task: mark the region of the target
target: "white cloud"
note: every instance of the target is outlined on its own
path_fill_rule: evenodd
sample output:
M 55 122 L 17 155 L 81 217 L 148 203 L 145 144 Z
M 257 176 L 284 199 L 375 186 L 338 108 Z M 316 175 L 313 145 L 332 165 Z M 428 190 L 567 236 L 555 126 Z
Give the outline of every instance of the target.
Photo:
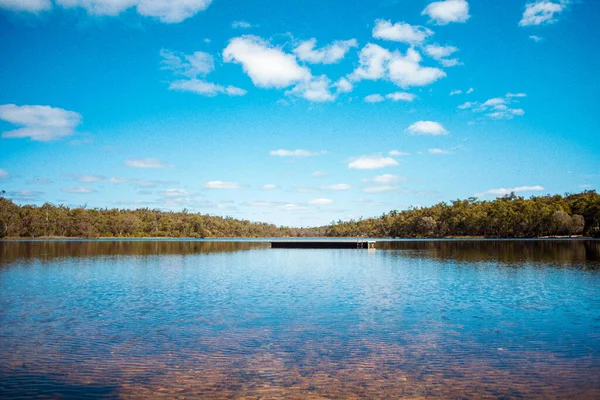
M 189 78 L 195 78 L 199 76 L 205 76 L 214 70 L 214 59 L 211 54 L 199 51 L 195 52 L 190 55 L 171 51 L 167 49 L 160 49 L 160 55 L 162 58 L 161 63 L 162 69 L 170 70 L 179 75 L 185 76 Z
M 272 207 L 277 205 L 277 203 L 265 201 L 249 201 L 245 204 L 256 207 Z
M 506 96 L 509 100 L 513 98 L 523 98 L 527 97 L 527 94 L 525 93 L 518 93 L 514 94 L 509 92 L 509 93 L 506 94 Z
M 137 187 L 144 188 L 150 188 L 162 185 L 171 185 L 178 184 L 178 182 L 174 181 L 170 181 L 150 180 L 152 181 L 137 179 L 131 179 L 127 181 L 129 181 L 134 183 Z M 125 178 L 119 178 L 122 179 L 127 179 Z
M 285 92 L 286 95 L 289 95 L 301 97 L 309 101 L 316 102 L 326 102 L 335 100 L 335 96 L 329 91 L 330 81 L 324 74 L 318 77 L 310 77 L 312 78 L 300 82 L 291 90 Z
M 445 67 L 452 67 L 460 65 L 465 65 L 457 59 L 455 58 L 451 59 L 442 59 L 438 61 Z
M 247 29 L 252 27 L 253 26 L 249 23 L 245 21 L 234 21 L 232 24 L 232 28 L 236 29 L 237 28 Z
M 474 92 L 474 89 L 473 88 L 469 88 L 466 93 L 466 94 L 470 94 Z
M 9 173 L 5 170 L 4 169 L 0 169 L 0 179 L 4 179 L 9 177 Z
M 535 35 L 531 35 L 530 37 L 529 35 L 529 39 L 530 39 L 536 42 L 540 42 L 543 41 L 543 38 Z
M 285 211 L 292 211 L 305 210 L 308 208 L 305 206 L 303 206 L 291 203 L 289 203 L 278 207 L 278 208 Z
M 402 55 L 398 50 L 393 53 L 375 44 L 369 43 L 361 50 L 359 58 L 359 65 L 349 76 L 350 80 L 357 81 L 365 79 L 374 80 L 388 78 L 399 86 L 404 88 L 412 86 L 426 86 L 446 76 L 445 72 L 438 68 L 424 67 L 420 65 L 422 58 L 420 54 L 412 47 L 407 50 L 406 55 Z
M 128 159 L 124 162 L 127 166 L 135 168 L 150 169 L 169 168 L 173 168 L 173 165 L 165 163 L 157 159 L 153 158 L 137 158 L 133 159 Z
M 81 7 L 87 10 L 89 14 L 98 15 L 108 15 L 115 16 L 129 8 L 134 7 L 140 15 L 154 17 L 165 23 L 178 23 L 204 10 L 211 4 L 211 0 L 180 0 L 176 1 L 168 0 L 55 0 L 56 4 L 66 8 L 70 8 Z
M 438 61 L 445 67 L 451 67 L 463 64 L 459 60 L 455 58 L 451 59 L 445 58 L 460 50 L 453 46 L 442 46 L 435 44 L 424 47 L 426 54 Z M 462 91 L 459 92 L 462 93 Z
M 391 58 L 392 54 L 387 50 L 375 44 L 369 43 L 360 51 L 359 58 L 359 66 L 350 76 L 351 80 L 357 81 L 365 79 L 370 80 L 374 80 L 381 79 L 385 76 L 387 64 Z
M 391 174 L 384 174 L 382 175 L 376 176 L 372 178 L 366 178 L 361 180 L 364 182 L 373 182 L 381 184 L 387 184 L 401 181 L 403 178 L 399 176 Z
M 507 102 L 506 101 L 504 98 L 493 98 L 488 100 L 482 104 L 482 107 L 493 107 L 501 105 L 503 105 Z
M 382 39 L 411 44 L 411 45 L 420 44 L 429 36 L 433 35 L 434 32 L 427 28 L 420 26 L 414 26 L 406 23 L 400 22 L 393 24 L 389 21 L 383 20 L 376 20 L 372 33 L 373 37 Z
M 388 155 L 393 156 L 407 156 L 411 154 L 409 153 L 396 150 L 392 150 L 388 152 Z
M 311 74 L 308 68 L 298 65 L 295 55 L 285 53 L 279 48 L 271 46 L 268 42 L 259 37 L 251 35 L 232 38 L 223 52 L 223 58 L 225 62 L 238 63 L 242 65 L 244 71 L 248 74 L 252 81 L 257 87 L 268 88 L 284 88 L 301 81 L 311 79 Z
M 379 193 L 398 190 L 401 188 L 397 186 L 383 185 L 378 185 L 380 186 L 375 186 L 367 187 L 363 188 L 363 192 L 368 193 Z
M 328 174 L 322 171 L 316 171 L 312 173 L 312 176 L 316 177 L 320 177 L 325 176 Z
M 514 115 L 521 116 L 523 116 L 525 113 L 523 109 L 500 109 L 499 111 L 495 111 L 487 114 L 487 116 L 493 119 L 512 119 Z
M 245 186 L 238 183 L 232 182 L 226 182 L 220 181 L 216 180 L 218 181 L 212 181 L 206 182 L 203 186 L 204 188 L 215 189 L 241 189 L 245 187 Z
M 224 87 L 224 93 L 230 96 L 244 96 L 247 92 L 246 90 L 229 85 L 230 86 Z
M 527 4 L 524 12 L 522 18 L 519 23 L 520 26 L 527 26 L 545 24 L 550 24 L 556 22 L 557 20 L 556 16 L 562 12 L 566 7 L 568 3 L 568 0 L 562 0 L 557 2 L 545 0 L 540 0 L 535 2 Z
M 366 96 L 364 99 L 364 101 L 370 103 L 374 103 L 383 102 L 384 100 L 383 96 L 382 96 L 379 94 L 373 94 Z
M 41 11 L 49 10 L 52 6 L 51 0 L 0 0 L 0 8 L 8 9 L 13 11 L 37 13 Z
M 6 197 L 13 199 L 25 199 L 29 200 L 37 197 L 43 194 L 43 192 L 37 191 L 24 190 L 21 190 L 17 191 L 10 191 L 6 193 Z
M 399 176 L 391 174 L 382 174 L 384 175 L 375 176 L 372 180 L 373 182 L 380 183 L 384 184 L 387 183 L 397 182 L 403 180 L 403 178 Z
M 96 192 L 93 189 L 84 187 L 75 187 L 73 188 L 63 188 L 62 191 L 67 193 L 78 194 L 90 194 Z
M 413 135 L 430 135 L 435 136 L 448 134 L 448 132 L 440 123 L 432 121 L 418 121 L 409 126 L 407 129 L 408 132 Z
M 478 104 L 475 102 L 466 102 L 458 106 L 459 109 L 468 109 L 473 107 Z
M 136 180 L 135 179 L 125 178 L 113 177 L 109 179 L 108 182 L 114 184 L 119 184 L 123 183 L 134 182 L 134 184 Z
M 303 158 L 321 155 L 326 153 L 325 151 L 313 152 L 307 150 L 301 149 L 292 150 L 278 149 L 279 150 L 274 150 L 269 153 L 271 156 L 288 157 Z
M 526 93 L 508 93 L 503 97 L 492 98 L 486 101 L 478 107 L 473 110 L 477 112 L 486 112 L 488 117 L 494 119 L 512 119 L 516 116 L 523 116 L 526 112 L 521 108 L 510 108 L 511 103 L 518 103 L 515 99 L 527 97 Z
M 459 49 L 453 46 L 441 46 L 436 44 L 432 44 L 425 47 L 424 49 L 427 55 L 437 60 L 447 57 L 454 53 L 458 51 Z
M 322 186 L 321 187 L 322 190 L 336 190 L 334 191 L 348 190 L 352 189 L 352 186 L 348 184 L 342 184 L 337 184 Z
M 464 92 L 461 90 L 453 90 L 455 91 L 451 91 L 449 95 L 451 96 L 458 95 L 462 94 Z
M 139 0 L 53 0 L 56 4 L 65 8 L 73 8 L 80 7 L 86 9 L 90 14 L 97 15 L 106 15 L 115 16 L 128 8 L 135 6 L 139 3 Z
M 428 149 L 428 151 L 430 154 L 438 155 L 449 154 L 451 153 L 449 151 L 437 148 L 432 148 Z
M 226 87 L 213 83 L 197 79 L 191 79 L 189 80 L 179 80 L 170 83 L 169 90 L 190 92 L 211 97 L 221 94 L 225 94 L 231 96 L 243 96 L 247 94 L 246 90 L 232 86 L 231 85 Z
M 345 78 L 341 78 L 336 82 L 334 83 L 334 87 L 336 87 L 338 93 L 348 93 L 352 91 L 353 90 L 353 86 L 351 82 Z
M 385 97 L 395 102 L 400 101 L 412 102 L 416 97 L 414 94 L 405 92 L 395 92 L 393 93 L 387 94 Z
M 187 191 L 182 189 L 167 189 L 162 192 L 163 197 L 187 197 L 191 195 L 192 194 Z
M 90 14 L 97 15 L 106 15 L 115 16 L 122 12 L 128 8 L 135 6 L 141 2 L 138 0 L 55 0 L 55 3 L 65 8 L 73 8 L 80 7 L 86 9 Z
M 414 48 L 409 48 L 405 56 L 403 56 L 398 52 L 394 53 L 392 58 L 388 65 L 389 75 L 390 79 L 399 86 L 403 88 L 414 86 L 426 86 L 442 78 L 446 77 L 446 73 L 440 69 L 429 67 L 424 67 L 420 65 L 422 59 L 419 53 Z
M 385 157 L 378 155 L 364 155 L 355 158 L 348 164 L 348 168 L 351 169 L 367 170 L 380 169 L 389 166 L 394 166 L 399 164 L 395 159 L 389 157 Z
M 177 1 L 169 0 L 141 0 L 137 6 L 138 13 L 145 16 L 157 17 L 161 21 L 167 23 L 175 23 L 180 22 L 188 18 L 193 16 L 197 13 L 206 9 L 211 4 L 211 0 L 181 0 Z
M 127 180 L 134 183 L 136 187 L 141 188 L 153 188 L 162 185 L 174 183 L 178 183 L 179 182 L 159 181 L 153 181 L 138 179 L 130 179 L 132 180 Z M 126 179 L 127 178 L 120 178 L 122 179 Z
M 284 88 L 291 85 L 295 85 L 292 89 L 285 92 L 286 95 L 301 97 L 312 102 L 326 102 L 335 100 L 336 95 L 331 93 L 330 88 L 333 87 L 337 88 L 337 93 L 352 91 L 352 86 L 349 81 L 342 79 L 332 85 L 328 77 L 324 75 L 314 77 L 308 68 L 299 65 L 294 55 L 285 53 L 282 49 L 273 46 L 268 42 L 257 36 L 247 35 L 232 39 L 222 53 L 225 62 L 232 62 L 241 64 L 245 72 L 249 75 L 255 86 L 265 88 Z M 316 40 L 312 39 L 301 43 L 294 51 L 303 59 L 316 63 L 332 63 L 340 60 L 348 49 L 356 45 L 355 40 L 343 41 L 338 41 L 323 49 L 313 50 Z
M 103 176 L 95 175 L 77 175 L 79 176 L 74 176 L 75 180 L 76 180 L 83 183 L 91 183 L 101 181 L 105 179 Z
M 309 201 L 308 203 L 312 205 L 326 205 L 333 204 L 334 201 L 332 199 L 322 198 L 317 198 L 319 199 L 314 199 Z
M 55 0 L 56 5 L 65 8 L 84 8 L 90 15 L 117 16 L 122 12 L 130 8 L 135 7 L 138 14 L 143 16 L 154 17 L 165 23 L 177 23 L 193 16 L 199 12 L 204 10 L 211 4 L 211 0 L 100 0 Z M 41 11 L 50 10 L 53 4 L 50 0 L 0 0 L 0 8 L 5 8 L 14 11 L 19 11 L 37 13 Z
M 488 118 L 489 117 L 492 119 L 504 119 L 504 117 L 509 117 L 506 119 L 510 119 L 510 114 L 506 114 L 505 112 L 499 111 L 495 111 L 493 112 L 488 114 Z
M 278 186 L 274 184 L 266 184 L 261 187 L 262 190 L 273 190 L 278 188 Z
M 511 193 L 512 192 L 516 193 L 523 192 L 542 191 L 545 189 L 541 186 L 537 185 L 535 186 L 524 186 L 512 188 L 507 188 L 491 189 L 484 192 L 475 194 L 476 197 L 483 197 L 491 195 L 499 196 L 503 196 Z
M 133 180 L 128 178 L 116 177 L 110 177 L 112 178 L 108 179 L 108 182 L 114 184 L 118 184 L 132 182 Z
M 350 49 L 358 46 L 356 39 L 334 41 L 334 42 L 320 49 L 315 49 L 317 40 L 313 38 L 305 41 L 301 41 L 297 47 L 293 51 L 300 60 L 315 64 L 331 64 L 336 63 L 342 60 Z
M 466 0 L 446 0 L 444 1 L 439 1 L 431 3 L 423 10 L 422 15 L 428 15 L 431 19 L 431 21 L 439 25 L 445 25 L 454 22 L 466 22 L 469 18 L 469 6 Z
M 75 127 L 80 123 L 82 116 L 75 112 L 49 106 L 31 105 L 18 106 L 14 104 L 0 105 L 0 119 L 17 126 L 22 126 L 20 128 L 2 133 L 2 137 L 7 138 L 29 138 L 35 141 L 49 141 L 72 135 L 75 131 Z
M 227 86 L 227 87 L 200 79 L 197 77 L 204 77 L 214 70 L 214 58 L 208 53 L 198 51 L 190 55 L 174 52 L 164 49 L 160 50 L 161 62 L 161 69 L 170 70 L 176 75 L 183 76 L 188 79 L 177 80 L 170 83 L 169 90 L 190 92 L 211 97 L 221 94 L 225 94 L 231 96 L 242 96 L 248 93 L 244 90 L 233 86 Z

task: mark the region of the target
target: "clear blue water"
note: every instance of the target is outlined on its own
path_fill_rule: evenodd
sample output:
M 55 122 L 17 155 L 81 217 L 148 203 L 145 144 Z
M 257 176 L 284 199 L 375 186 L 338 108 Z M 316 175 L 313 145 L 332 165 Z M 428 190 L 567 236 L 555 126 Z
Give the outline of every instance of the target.
M 166 242 L 162 241 L 88 242 L 0 242 L 0 398 L 147 398 L 184 396 L 206 398 L 364 397 L 383 398 L 457 397 L 484 398 L 600 398 L 600 241 L 543 241 L 394 242 L 380 243 L 378 251 L 270 249 L 262 242 Z

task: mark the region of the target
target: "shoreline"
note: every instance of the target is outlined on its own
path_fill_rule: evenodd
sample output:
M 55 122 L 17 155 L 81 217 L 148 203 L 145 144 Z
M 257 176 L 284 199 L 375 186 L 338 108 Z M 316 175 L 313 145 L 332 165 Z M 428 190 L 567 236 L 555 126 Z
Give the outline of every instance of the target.
M 577 236 L 558 236 L 554 237 L 548 236 L 532 238 L 519 238 L 499 237 L 495 238 L 487 237 L 470 237 L 466 236 L 456 237 L 430 238 L 403 238 L 339 237 L 229 237 L 207 238 L 181 237 L 59 237 L 38 237 L 34 238 L 20 237 L 10 237 L 0 238 L 0 242 L 33 242 L 56 241 L 94 241 L 98 242 L 121 241 L 178 241 L 201 242 L 210 242 L 227 241 L 231 242 L 242 241 L 248 242 L 289 241 L 322 240 L 339 241 L 362 240 L 369 240 L 385 242 L 402 241 L 571 241 L 594 240 L 600 240 L 600 238 L 579 235 Z

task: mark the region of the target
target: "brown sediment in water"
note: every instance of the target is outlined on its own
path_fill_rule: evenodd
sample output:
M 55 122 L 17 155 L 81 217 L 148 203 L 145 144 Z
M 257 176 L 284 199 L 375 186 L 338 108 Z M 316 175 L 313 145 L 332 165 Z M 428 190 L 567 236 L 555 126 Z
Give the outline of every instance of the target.
M 403 344 L 375 341 L 365 338 L 346 341 L 324 338 L 305 341 L 280 342 L 269 339 L 273 332 L 246 332 L 242 336 L 212 337 L 199 337 L 185 351 L 166 345 L 145 354 L 138 340 L 127 341 L 115 346 L 106 346 L 106 354 L 78 355 L 49 343 L 33 348 L 16 349 L 10 354 L 4 354 L 0 363 L 6 394 L 10 398 L 12 382 L 15 389 L 32 388 L 36 385 L 30 380 L 45 377 L 75 394 L 94 396 L 112 387 L 111 395 L 126 399 L 154 398 L 159 395 L 171 398 L 183 397 L 216 398 L 429 398 L 574 398 L 591 399 L 600 397 L 600 367 L 596 361 L 584 355 L 576 358 L 564 358 L 562 354 L 529 351 L 525 352 L 501 348 L 487 349 L 476 343 L 465 346 L 458 338 L 443 342 L 425 333 L 414 336 L 410 342 Z
M 20 243 L 0 248 L 0 363 L 0 398 L 180 398 L 600 398 L 600 372 L 597 288 L 598 242 L 445 242 L 411 242 L 371 254 L 355 253 L 365 258 L 347 257 L 348 252 L 322 251 L 305 267 L 307 252 L 270 251 L 264 244 L 198 243 Z

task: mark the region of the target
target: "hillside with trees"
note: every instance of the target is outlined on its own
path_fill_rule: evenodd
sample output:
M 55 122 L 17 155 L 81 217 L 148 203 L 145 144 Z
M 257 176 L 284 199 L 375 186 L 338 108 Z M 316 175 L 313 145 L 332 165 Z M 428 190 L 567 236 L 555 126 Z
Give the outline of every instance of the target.
M 325 227 L 304 228 L 280 227 L 272 224 L 187 212 L 167 212 L 147 208 L 132 210 L 120 209 L 74 208 L 46 203 L 42 206 L 26 205 L 20 206 L 0 196 L 0 238 L 81 237 L 89 238 L 106 237 L 243 238 L 270 237 L 388 237 L 407 238 L 432 237 L 436 238 L 451 237 L 529 238 L 549 236 L 568 236 L 575 235 L 600 236 L 600 195 L 594 191 L 585 191 L 577 194 L 532 197 L 527 199 L 512 194 L 490 201 L 473 198 L 400 211 L 391 211 L 379 217 L 347 221 L 339 221 Z

